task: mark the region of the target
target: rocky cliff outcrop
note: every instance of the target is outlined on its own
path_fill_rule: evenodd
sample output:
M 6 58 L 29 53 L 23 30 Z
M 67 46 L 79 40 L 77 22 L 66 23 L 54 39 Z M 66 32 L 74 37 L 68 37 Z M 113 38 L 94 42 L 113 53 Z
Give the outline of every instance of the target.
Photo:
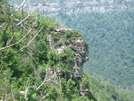
M 52 85 L 57 87 L 61 86 L 58 84 L 58 80 L 59 82 L 61 78 L 69 79 L 72 78 L 77 78 L 77 80 L 80 80 L 79 86 L 78 88 L 79 92 L 79 96 L 85 96 L 89 98 L 89 96 L 92 96 L 92 93 L 90 91 L 89 86 L 87 82 L 83 81 L 83 64 L 89 59 L 88 55 L 89 53 L 88 49 L 88 45 L 83 38 L 82 35 L 75 31 L 74 30 L 61 27 L 61 28 L 54 29 L 51 33 L 47 35 L 47 39 L 49 43 L 51 50 L 55 51 L 57 55 L 63 55 L 68 54 L 65 56 L 63 56 L 62 61 L 61 59 L 63 65 L 64 65 L 63 69 L 57 68 L 54 70 L 50 68 L 47 70 L 48 76 L 49 77 L 51 78 L 52 75 L 57 74 L 57 76 L 54 76 L 50 82 L 49 80 L 49 85 Z M 73 71 L 67 72 L 66 73 L 65 67 L 66 69 L 66 65 L 68 65 L 67 68 L 71 68 L 69 69 Z M 70 59 L 66 58 L 68 57 L 72 58 Z M 94 101 L 96 101 L 95 98 Z M 70 51 L 67 51 L 68 50 Z M 71 54 L 73 55 L 70 55 Z
M 78 78 L 82 76 L 83 72 L 83 63 L 87 61 L 88 59 L 88 45 L 84 40 L 82 36 L 78 33 L 74 31 L 71 29 L 61 28 L 57 28 L 59 29 L 55 29 L 52 33 L 56 35 L 49 34 L 47 38 L 49 42 L 51 49 L 57 52 L 57 54 L 61 54 L 65 52 L 66 49 L 69 49 L 74 52 L 74 57 L 71 57 L 75 59 L 74 60 L 72 63 L 70 60 L 70 63 L 67 63 L 63 61 L 63 64 L 67 64 L 71 67 L 74 69 L 72 69 L 74 73 L 74 77 Z M 55 37 L 59 36 L 58 37 L 58 38 Z

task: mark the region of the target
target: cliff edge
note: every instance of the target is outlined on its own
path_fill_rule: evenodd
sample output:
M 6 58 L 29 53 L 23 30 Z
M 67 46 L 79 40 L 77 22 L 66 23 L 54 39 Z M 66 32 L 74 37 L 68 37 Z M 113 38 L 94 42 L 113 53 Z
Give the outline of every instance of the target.
M 55 30 L 50 34 L 48 34 L 47 38 L 49 42 L 49 44 L 52 50 L 53 50 L 58 54 L 64 54 L 65 51 L 68 50 L 72 51 L 74 53 L 71 58 L 72 58 L 72 63 L 71 61 L 65 62 L 67 58 L 68 57 L 63 57 L 62 60 L 63 64 L 66 64 L 72 68 L 73 68 L 72 71 L 73 69 L 74 77 L 78 78 L 81 77 L 82 77 L 83 71 L 83 63 L 87 61 L 89 57 L 88 56 L 89 52 L 88 51 L 88 45 L 83 38 L 82 35 L 75 31 L 71 29 L 64 28 L 60 27 L 62 28 L 53 29 Z M 73 56 L 74 54 L 74 58 Z

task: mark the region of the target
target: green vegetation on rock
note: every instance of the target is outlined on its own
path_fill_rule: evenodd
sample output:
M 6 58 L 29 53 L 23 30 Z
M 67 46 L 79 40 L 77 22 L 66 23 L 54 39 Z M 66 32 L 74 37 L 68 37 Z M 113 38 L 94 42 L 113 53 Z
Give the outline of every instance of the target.
M 73 50 L 76 43 L 75 42 L 79 40 L 83 40 L 84 41 L 83 46 L 88 44 L 85 42 L 81 34 L 76 31 L 70 30 L 63 30 L 64 32 L 59 31 L 56 32 L 57 29 L 61 28 L 59 24 L 52 19 L 48 17 L 39 15 L 38 13 L 34 13 L 29 15 L 27 12 L 21 11 L 14 11 L 14 9 L 9 9 L 11 6 L 7 4 L 6 0 L 1 0 L 0 3 L 0 62 L 0 100 L 13 101 L 72 101 L 127 101 L 131 101 L 133 98 L 121 92 L 119 92 L 113 87 L 101 82 L 97 79 L 90 77 L 85 74 L 80 78 L 74 77 L 73 72 L 74 71 L 73 67 L 76 61 L 75 53 Z M 59 54 L 55 49 L 65 45 L 69 47 L 64 49 L 64 52 Z M 51 46 L 50 42 L 54 40 L 57 39 L 53 45 L 54 47 Z M 99 95 L 98 93 L 99 90 Z

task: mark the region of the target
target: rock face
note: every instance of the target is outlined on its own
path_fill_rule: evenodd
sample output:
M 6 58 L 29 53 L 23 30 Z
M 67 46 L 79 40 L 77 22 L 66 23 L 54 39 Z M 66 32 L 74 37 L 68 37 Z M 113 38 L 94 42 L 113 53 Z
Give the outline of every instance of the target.
M 88 45 L 83 43 L 85 42 L 84 41 L 79 39 L 77 41 L 76 39 L 74 46 L 73 44 L 73 48 L 72 48 L 75 53 L 76 58 L 76 62 L 74 68 L 75 71 L 74 74 L 75 77 L 81 77 L 83 73 L 83 63 L 87 61 L 88 59 Z
M 129 10 L 134 11 L 134 6 L 133 6 L 129 4 L 134 3 L 134 0 L 81 0 L 83 1 L 79 0 L 74 0 L 76 1 L 63 1 L 62 3 L 58 2 L 54 3 L 47 3 L 47 5 L 39 8 L 39 10 L 41 14 L 51 16 L 58 17 L 63 16 L 60 14 L 65 13 L 69 15 L 73 14 L 77 14 L 75 15 L 88 12 L 90 13 L 91 12 L 98 12 L 102 13 L 109 12 L 126 11 Z M 32 4 L 27 7 L 27 8 L 29 11 L 33 11 L 41 5 L 41 3 L 32 3 Z M 17 5 L 16 6 L 17 8 Z
M 74 63 L 72 63 L 70 62 L 69 64 L 72 69 L 70 70 L 73 70 L 71 75 L 69 73 L 69 78 L 73 77 L 75 78 L 77 78 L 77 80 L 81 80 L 81 82 L 78 89 L 79 90 L 79 94 L 80 96 L 84 96 L 88 97 L 92 95 L 92 93 L 91 93 L 87 82 L 84 82 L 82 78 L 83 76 L 83 64 L 89 59 L 88 55 L 89 53 L 88 49 L 88 45 L 84 40 L 81 34 L 80 35 L 77 31 L 77 34 L 74 30 L 70 29 L 62 28 L 56 28 L 58 29 L 54 29 L 54 31 L 47 36 L 47 41 L 48 39 L 51 50 L 54 50 L 58 55 L 63 54 L 64 54 L 66 49 L 69 49 L 75 54 L 71 57 L 74 58 Z M 58 75 L 54 77 L 53 77 L 51 81 L 50 80 L 49 85 L 52 85 L 57 87 L 61 85 L 58 84 L 58 82 L 60 79 L 61 78 L 66 78 L 65 74 L 66 75 L 67 75 L 63 68 L 63 70 L 58 69 L 54 71 L 53 70 L 49 68 L 48 71 L 48 77 L 51 78 L 51 76 L 55 73 Z M 58 42 L 62 42 L 62 45 L 61 43 L 57 45 Z M 66 63 L 63 62 L 63 64 L 68 64 L 68 62 Z M 58 39 L 57 37 L 58 35 Z M 95 99 L 94 101 L 96 101 Z M 65 41 L 66 40 L 68 41 Z M 79 79 L 80 78 L 82 79 Z M 72 75 L 73 74 L 73 76 Z
M 88 59 L 88 45 L 84 40 L 82 36 L 75 36 L 75 39 L 69 39 L 68 37 L 67 42 L 67 44 L 64 43 L 64 41 L 67 36 L 67 34 L 66 34 L 68 31 L 71 32 L 72 35 L 71 35 L 73 38 L 74 31 L 71 29 L 61 28 L 57 28 L 59 29 L 55 29 L 55 34 L 64 33 L 64 35 L 63 35 L 64 37 L 60 36 L 62 37 L 57 40 L 56 41 L 50 33 L 47 38 L 49 42 L 51 49 L 57 52 L 57 54 L 65 53 L 64 52 L 64 50 L 68 48 L 69 48 L 74 52 L 75 62 L 76 63 L 72 64 L 71 63 L 68 65 L 72 66 L 72 67 L 74 71 L 74 77 L 78 78 L 82 76 L 83 72 L 83 63 L 87 61 Z M 62 45 L 56 46 L 57 42 L 60 42 L 58 41 L 62 42 Z

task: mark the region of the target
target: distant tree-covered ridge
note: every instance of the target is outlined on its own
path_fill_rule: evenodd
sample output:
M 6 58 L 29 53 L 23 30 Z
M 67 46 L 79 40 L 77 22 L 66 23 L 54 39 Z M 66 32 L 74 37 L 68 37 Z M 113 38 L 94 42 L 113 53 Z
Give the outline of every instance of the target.
M 133 83 L 134 83 L 133 79 L 134 69 L 134 19 L 134 12 L 130 11 L 123 12 L 107 13 L 84 13 L 80 15 L 74 16 L 76 15 L 69 16 L 65 15 L 62 20 L 65 25 L 70 28 L 73 28 L 83 34 L 84 37 L 89 44 L 90 45 L 89 50 L 90 56 L 89 54 L 90 59 L 89 60 L 85 65 L 85 71 L 90 74 L 92 75 L 96 74 L 102 76 L 103 79 L 104 77 L 104 81 L 119 85 L 123 87 L 133 87 Z
M 60 18 L 64 14 L 70 15 L 74 14 L 76 15 L 84 13 L 82 12 L 86 13 L 97 12 L 103 13 L 110 12 L 131 11 L 129 10 L 133 11 L 134 9 L 134 4 L 133 0 L 107 0 L 109 1 L 105 0 L 82 0 L 84 1 L 78 0 L 44 0 L 48 3 L 45 4 L 48 6 L 45 6 L 39 9 L 40 14 L 45 15 L 52 16 Z M 23 0 L 27 2 L 26 4 L 25 2 L 25 8 L 30 11 L 33 11 L 34 9 L 39 7 L 42 2 L 45 2 L 42 0 Z M 9 3 L 15 6 L 15 7 L 19 7 L 17 6 L 21 5 L 21 2 L 23 1 L 19 0 L 9 0 Z

